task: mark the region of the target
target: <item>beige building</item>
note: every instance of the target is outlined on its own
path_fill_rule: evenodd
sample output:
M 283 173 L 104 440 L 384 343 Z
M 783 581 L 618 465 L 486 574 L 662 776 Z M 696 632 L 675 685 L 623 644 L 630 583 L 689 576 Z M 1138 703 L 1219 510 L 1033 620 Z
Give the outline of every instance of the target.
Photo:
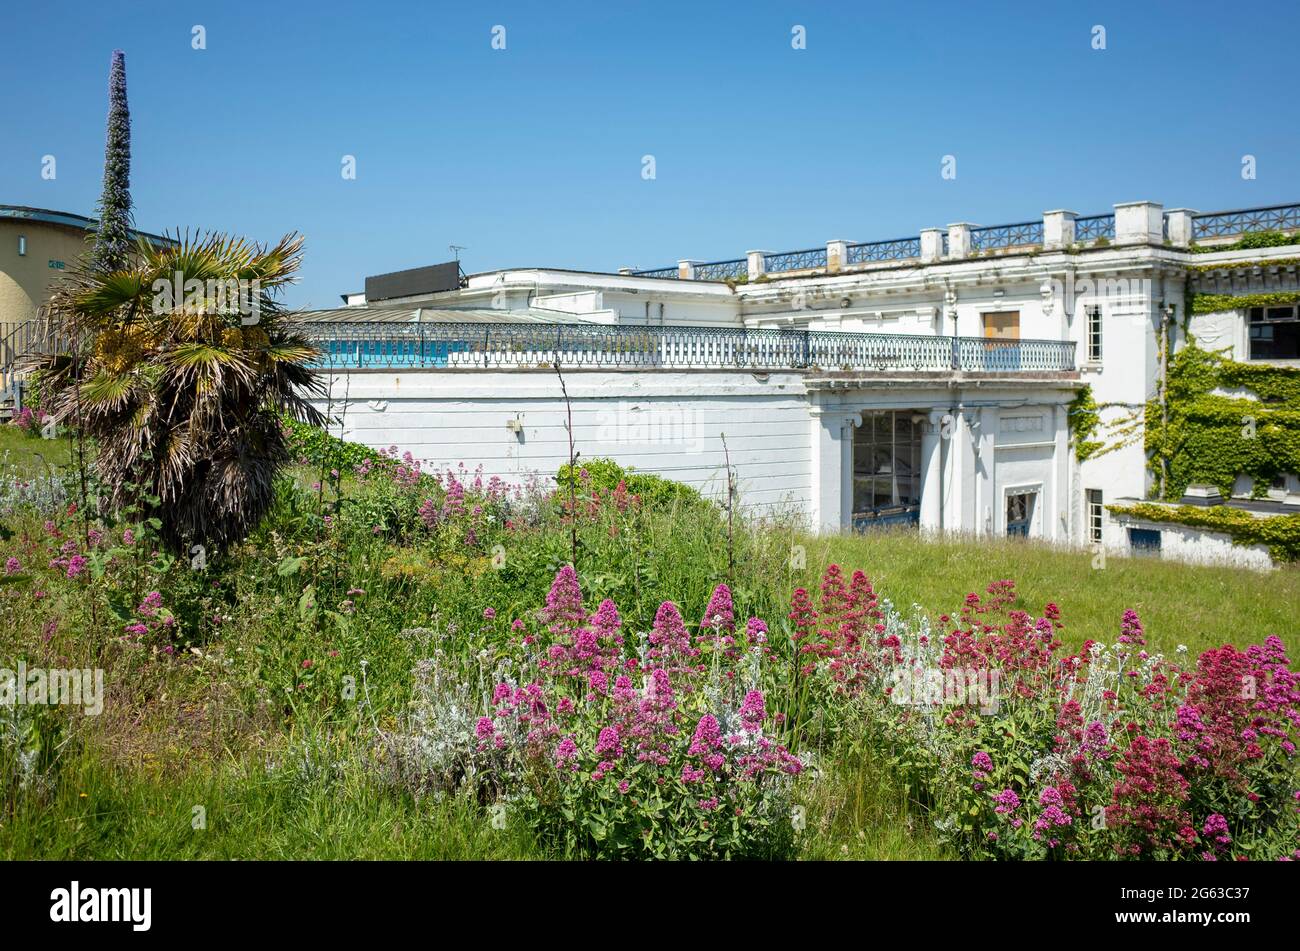
M 13 357 L 24 349 L 28 330 L 59 279 L 89 251 L 97 223 L 96 219 L 64 212 L 19 206 L 0 205 L 0 400 L 11 397 Z M 150 240 L 165 241 L 163 237 L 137 232 Z

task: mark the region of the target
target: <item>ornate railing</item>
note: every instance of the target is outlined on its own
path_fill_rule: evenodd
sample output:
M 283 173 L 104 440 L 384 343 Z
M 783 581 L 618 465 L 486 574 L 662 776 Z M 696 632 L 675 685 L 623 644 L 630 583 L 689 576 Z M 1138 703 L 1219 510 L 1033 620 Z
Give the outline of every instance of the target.
M 848 247 L 846 263 L 850 265 L 877 262 L 915 259 L 921 256 L 921 244 L 919 236 L 907 238 L 851 244 Z
M 1249 233 L 1268 231 L 1289 231 L 1300 230 L 1300 204 L 1292 204 L 1240 210 L 1206 213 L 1193 216 L 1193 239 L 1234 236 Z
M 706 263 L 694 265 L 693 272 L 695 280 L 710 281 L 725 281 L 729 279 L 748 278 L 748 258 L 733 260 Z
M 1009 371 L 1074 371 L 1074 342 L 1047 340 L 994 341 L 982 338 L 824 331 L 698 327 L 647 327 L 615 325 L 285 321 L 277 325 L 310 340 L 321 352 L 314 366 L 324 369 L 492 369 L 565 367 L 570 368 L 861 370 L 1002 372 Z M 6 344 L 0 368 L 4 380 L 10 380 L 23 355 L 66 351 L 68 341 L 53 339 L 41 321 L 6 326 L 0 340 Z
M 970 247 L 972 251 L 982 251 L 1038 245 L 1043 244 L 1043 220 L 1011 224 L 971 228 L 969 232 L 970 238 Z
M 822 268 L 827 267 L 827 247 L 764 255 L 764 272 L 771 273 Z
M 546 368 L 557 364 L 571 368 L 717 369 L 780 369 L 948 371 L 1074 370 L 1074 342 L 1029 340 L 1010 342 L 974 338 L 823 331 L 688 327 L 648 327 L 593 325 L 299 323 L 293 329 L 309 337 L 323 352 L 318 364 L 323 368 L 399 369 Z
M 633 271 L 631 276 L 665 279 L 680 279 L 680 266 L 674 266 L 672 267 L 649 270 Z
M 1113 213 L 1093 216 L 1079 217 L 1075 218 L 1075 243 L 1094 243 L 1100 238 L 1114 241 L 1115 233 L 1115 217 Z

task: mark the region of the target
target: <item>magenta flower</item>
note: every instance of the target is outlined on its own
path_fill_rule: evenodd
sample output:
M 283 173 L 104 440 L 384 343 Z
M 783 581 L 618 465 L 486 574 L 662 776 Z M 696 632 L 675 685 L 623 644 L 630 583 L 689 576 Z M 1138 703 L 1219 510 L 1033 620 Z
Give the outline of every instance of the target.
M 548 625 L 552 633 L 559 635 L 570 634 L 580 628 L 586 619 L 586 614 L 583 608 L 581 591 L 576 573 L 572 565 L 564 565 L 556 575 L 547 596 L 545 608 L 541 612 L 542 621 Z
M 766 718 L 765 699 L 762 692 L 755 690 L 747 692 L 740 710 L 740 716 L 746 731 L 752 733 L 760 731 Z
M 713 592 L 701 622 L 701 628 L 712 628 L 721 631 L 734 631 L 735 624 L 733 603 L 731 591 L 726 584 L 717 584 Z

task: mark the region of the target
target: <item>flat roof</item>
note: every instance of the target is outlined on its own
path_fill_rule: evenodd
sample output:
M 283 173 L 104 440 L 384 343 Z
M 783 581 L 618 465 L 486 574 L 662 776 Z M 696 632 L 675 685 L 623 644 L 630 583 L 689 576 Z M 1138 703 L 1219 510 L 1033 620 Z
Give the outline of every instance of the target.
M 21 220 L 29 220 L 47 224 L 73 228 L 89 232 L 98 228 L 98 219 L 67 212 L 23 206 L 0 204 L 0 219 Z M 164 236 L 137 230 L 131 231 L 132 237 L 142 237 L 156 244 L 174 244 L 176 240 Z

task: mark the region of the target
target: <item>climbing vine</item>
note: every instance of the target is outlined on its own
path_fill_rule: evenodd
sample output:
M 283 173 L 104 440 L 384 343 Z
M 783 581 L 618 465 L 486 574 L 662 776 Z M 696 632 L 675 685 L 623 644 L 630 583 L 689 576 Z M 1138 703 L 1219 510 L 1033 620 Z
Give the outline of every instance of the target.
M 1193 253 L 1205 253 L 1244 249 L 1255 249 L 1300 244 L 1300 232 L 1289 234 L 1278 231 L 1265 231 L 1245 235 L 1237 241 L 1227 244 L 1205 246 L 1193 244 L 1189 250 Z
M 1191 483 L 1216 485 L 1225 496 L 1230 495 L 1239 476 L 1252 478 L 1254 495 L 1261 498 L 1276 475 L 1300 471 L 1300 369 L 1238 363 L 1215 352 L 1203 350 L 1192 341 L 1172 358 L 1168 371 L 1165 403 L 1153 398 L 1146 408 L 1146 447 L 1153 470 L 1163 476 L 1163 499 L 1180 498 Z M 1249 395 L 1227 395 L 1234 390 L 1247 390 Z
M 1142 407 L 1135 409 L 1127 404 L 1111 402 L 1099 403 L 1095 400 L 1090 386 L 1085 386 L 1076 395 L 1068 406 L 1067 417 L 1076 456 L 1079 462 L 1099 457 L 1136 442 L 1139 437 L 1143 421 Z M 1119 415 L 1103 422 L 1103 411 L 1122 409 Z
M 1187 309 L 1190 314 L 1203 314 L 1255 307 L 1284 305 L 1300 301 L 1300 291 L 1241 295 L 1198 293 L 1188 293 L 1187 298 Z
M 1102 442 L 1092 439 L 1100 422 L 1100 412 L 1091 390 L 1091 386 L 1086 386 L 1075 395 L 1068 407 L 1067 416 L 1077 460 L 1082 463 L 1102 446 Z

